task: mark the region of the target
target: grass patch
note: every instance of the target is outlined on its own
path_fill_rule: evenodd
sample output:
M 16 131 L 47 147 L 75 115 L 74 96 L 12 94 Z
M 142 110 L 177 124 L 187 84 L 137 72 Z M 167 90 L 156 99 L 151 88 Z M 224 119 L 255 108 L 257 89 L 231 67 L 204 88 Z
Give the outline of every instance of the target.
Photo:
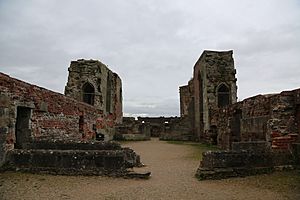
M 168 144 L 183 145 L 187 145 L 192 147 L 193 149 L 193 153 L 187 157 L 197 160 L 202 160 L 202 153 L 206 151 L 216 151 L 220 149 L 217 146 L 213 145 L 206 144 L 193 142 L 179 141 L 167 141 Z
M 283 195 L 292 199 L 299 199 L 300 195 L 300 170 L 290 170 L 292 171 L 287 171 L 275 172 L 271 174 L 268 174 L 256 176 L 247 177 L 247 185 L 271 190 L 285 194 Z

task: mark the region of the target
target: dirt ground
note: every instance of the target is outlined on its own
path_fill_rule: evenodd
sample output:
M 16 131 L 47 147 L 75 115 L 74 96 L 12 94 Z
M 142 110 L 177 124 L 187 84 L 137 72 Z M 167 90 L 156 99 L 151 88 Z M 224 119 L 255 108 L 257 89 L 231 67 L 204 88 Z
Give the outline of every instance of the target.
M 262 199 L 265 200 L 300 199 L 300 175 L 299 171 L 284 172 L 279 172 L 269 175 L 265 175 L 214 181 L 199 181 L 193 176 L 199 164 L 199 160 L 196 159 L 194 155 L 199 149 L 191 145 L 186 145 L 172 144 L 154 139 L 150 141 L 125 143 L 123 146 L 128 146 L 134 149 L 137 153 L 141 155 L 142 160 L 147 166 L 138 170 L 149 171 L 153 172 L 151 178 L 147 180 L 143 180 L 116 178 L 89 176 L 60 176 L 28 174 L 12 172 L 7 172 L 0 174 L 0 200 L 12 199 L 16 200 L 55 199 L 147 199 L 202 199 L 209 200 L 213 199 L 228 200 L 240 199 L 244 200 L 253 199 L 258 200 Z

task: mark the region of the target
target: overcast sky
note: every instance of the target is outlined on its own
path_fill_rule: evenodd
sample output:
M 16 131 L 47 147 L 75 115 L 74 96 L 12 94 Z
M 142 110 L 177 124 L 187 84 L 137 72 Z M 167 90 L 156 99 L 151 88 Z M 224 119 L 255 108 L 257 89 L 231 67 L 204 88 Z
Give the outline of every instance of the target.
M 62 93 L 67 80 L 68 73 L 67 69 L 71 60 L 83 59 L 96 59 L 108 65 L 110 69 L 119 74 L 123 82 L 124 114 L 129 115 L 164 116 L 179 115 L 179 86 L 185 85 L 192 76 L 193 67 L 203 50 L 233 50 L 238 81 L 238 92 L 239 100 L 258 94 L 279 92 L 300 87 L 300 0 L 138 0 L 30 0 L 0 0 L 0 71 L 22 80 Z

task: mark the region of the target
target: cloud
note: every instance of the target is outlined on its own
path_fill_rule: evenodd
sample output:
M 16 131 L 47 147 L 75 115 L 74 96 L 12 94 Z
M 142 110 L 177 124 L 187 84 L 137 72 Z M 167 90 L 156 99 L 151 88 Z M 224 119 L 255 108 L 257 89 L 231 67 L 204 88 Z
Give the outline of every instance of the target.
M 298 0 L 251 0 L 246 1 L 232 0 L 227 1 L 211 0 L 176 0 L 172 1 L 164 0 L 115 0 L 111 1 L 97 0 L 80 1 L 76 0 L 30 0 L 26 1 L 16 0 L 0 1 L 0 71 L 21 79 L 62 93 L 67 79 L 67 69 L 71 60 L 76 60 L 80 58 L 91 59 L 97 59 L 106 64 L 122 78 L 124 95 L 124 112 L 130 115 L 142 114 L 151 116 L 172 115 L 179 115 L 179 109 L 178 86 L 186 84 L 191 77 L 194 64 L 204 49 L 224 50 L 233 49 L 238 76 L 239 95 L 241 99 L 260 93 L 277 92 L 287 89 L 299 87 L 300 39 L 300 5 Z

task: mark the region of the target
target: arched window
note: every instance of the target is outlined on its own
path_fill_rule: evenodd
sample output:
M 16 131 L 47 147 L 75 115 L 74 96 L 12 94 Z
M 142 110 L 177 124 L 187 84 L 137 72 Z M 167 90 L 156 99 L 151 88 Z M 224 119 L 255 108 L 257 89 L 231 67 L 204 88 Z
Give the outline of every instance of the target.
M 82 88 L 83 94 L 83 102 L 87 103 L 91 105 L 94 105 L 95 90 L 92 84 L 91 84 L 87 82 L 87 83 L 84 84 Z
M 218 107 L 221 108 L 226 106 L 231 102 L 229 101 L 230 95 L 229 89 L 225 84 L 221 84 L 218 88 L 217 92 L 218 100 Z

